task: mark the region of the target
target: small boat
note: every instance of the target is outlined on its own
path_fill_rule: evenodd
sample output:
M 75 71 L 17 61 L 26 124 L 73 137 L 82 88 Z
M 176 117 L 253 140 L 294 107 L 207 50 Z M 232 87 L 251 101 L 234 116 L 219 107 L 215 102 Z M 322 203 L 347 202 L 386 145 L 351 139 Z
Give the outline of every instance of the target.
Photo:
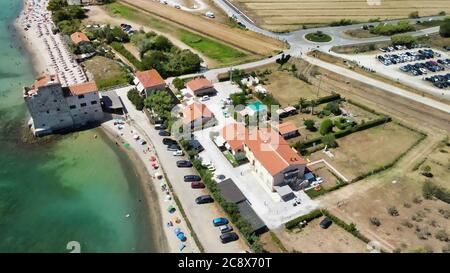
M 128 218 L 130 217 L 130 214 L 126 214 L 125 217 Z

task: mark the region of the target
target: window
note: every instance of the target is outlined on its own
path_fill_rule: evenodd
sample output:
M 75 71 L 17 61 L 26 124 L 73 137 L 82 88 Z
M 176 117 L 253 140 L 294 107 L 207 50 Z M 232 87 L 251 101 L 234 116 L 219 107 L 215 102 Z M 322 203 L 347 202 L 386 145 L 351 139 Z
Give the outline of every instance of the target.
M 85 112 L 83 113 L 86 115 L 89 113 Z
M 79 99 L 83 99 L 84 97 L 84 95 L 79 95 L 78 97 Z
M 52 102 L 56 103 L 58 101 L 56 99 Z
M 60 108 L 57 108 L 57 111 L 60 111 Z
M 78 107 L 76 105 L 72 105 L 68 108 L 72 109 L 76 109 Z
M 97 101 L 91 101 L 91 105 L 96 105 L 97 103 Z
M 50 113 L 48 109 L 46 112 L 48 115 Z
M 80 106 L 82 107 L 86 107 L 88 105 L 85 103 L 81 103 Z

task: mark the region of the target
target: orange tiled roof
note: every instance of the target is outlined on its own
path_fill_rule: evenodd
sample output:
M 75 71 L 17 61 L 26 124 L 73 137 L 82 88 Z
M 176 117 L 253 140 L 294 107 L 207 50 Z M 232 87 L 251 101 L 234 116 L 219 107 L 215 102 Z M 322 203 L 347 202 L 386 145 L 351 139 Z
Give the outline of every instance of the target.
M 210 117 L 210 118 L 214 117 L 214 115 L 209 109 L 206 105 L 203 104 L 198 102 L 195 102 L 185 107 L 182 112 L 183 114 L 183 121 L 185 124 L 189 124 L 196 120 L 197 119 L 203 117 Z
M 244 142 L 248 137 L 248 131 L 246 127 L 242 124 L 240 123 L 232 123 L 223 127 L 220 131 L 220 133 L 222 137 L 228 144 L 231 148 L 231 149 L 236 150 L 241 149 L 244 143 Z
M 274 130 L 267 128 L 257 129 L 255 128 L 250 132 L 249 137 L 245 142 L 247 146 L 252 152 L 257 159 L 272 176 L 276 175 L 291 165 L 306 164 L 303 158 L 299 156 L 296 152 L 292 150 L 288 143 Z
M 208 80 L 204 78 L 197 78 L 186 83 L 186 87 L 187 87 L 194 92 L 207 88 L 212 88 L 213 86 L 213 84 Z
M 73 95 L 80 95 L 93 92 L 98 91 L 98 89 L 95 83 L 96 82 L 87 82 L 89 83 L 84 83 L 70 86 L 68 87 L 70 91 Z
M 90 41 L 86 34 L 85 34 L 81 32 L 75 32 L 70 36 L 73 43 L 76 45 L 84 41 L 85 42 L 90 42 Z
M 293 132 L 297 131 L 298 129 L 293 123 L 289 122 L 283 122 L 285 123 L 277 124 L 278 125 L 274 126 L 275 130 L 276 130 L 282 135 L 284 135 Z
M 145 89 L 146 88 L 150 88 L 155 87 L 159 85 L 165 85 L 166 83 L 159 73 L 154 69 L 150 69 L 152 70 L 142 71 L 136 72 L 136 77 Z
M 32 87 L 33 89 L 37 89 L 48 84 L 50 82 L 59 82 L 58 77 L 55 75 L 44 75 L 36 79 Z

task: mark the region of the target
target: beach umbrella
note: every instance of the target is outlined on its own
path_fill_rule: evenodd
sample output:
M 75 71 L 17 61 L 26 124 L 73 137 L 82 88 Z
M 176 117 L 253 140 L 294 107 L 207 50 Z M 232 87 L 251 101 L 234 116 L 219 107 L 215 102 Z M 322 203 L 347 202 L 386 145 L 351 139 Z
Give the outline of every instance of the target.
M 130 148 L 130 144 L 126 143 L 125 142 L 124 146 L 127 150 L 128 149 Z
M 176 211 L 175 206 L 174 208 L 171 204 L 167 209 L 168 212 L 170 213 L 174 213 Z

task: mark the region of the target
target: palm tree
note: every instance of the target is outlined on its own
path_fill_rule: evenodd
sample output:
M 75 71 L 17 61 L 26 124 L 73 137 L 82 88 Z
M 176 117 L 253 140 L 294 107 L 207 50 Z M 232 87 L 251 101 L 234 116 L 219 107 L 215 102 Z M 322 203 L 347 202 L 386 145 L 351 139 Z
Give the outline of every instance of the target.
M 302 97 L 301 97 L 298 102 L 300 112 L 302 112 L 303 109 L 305 105 L 306 101 L 306 99 Z

